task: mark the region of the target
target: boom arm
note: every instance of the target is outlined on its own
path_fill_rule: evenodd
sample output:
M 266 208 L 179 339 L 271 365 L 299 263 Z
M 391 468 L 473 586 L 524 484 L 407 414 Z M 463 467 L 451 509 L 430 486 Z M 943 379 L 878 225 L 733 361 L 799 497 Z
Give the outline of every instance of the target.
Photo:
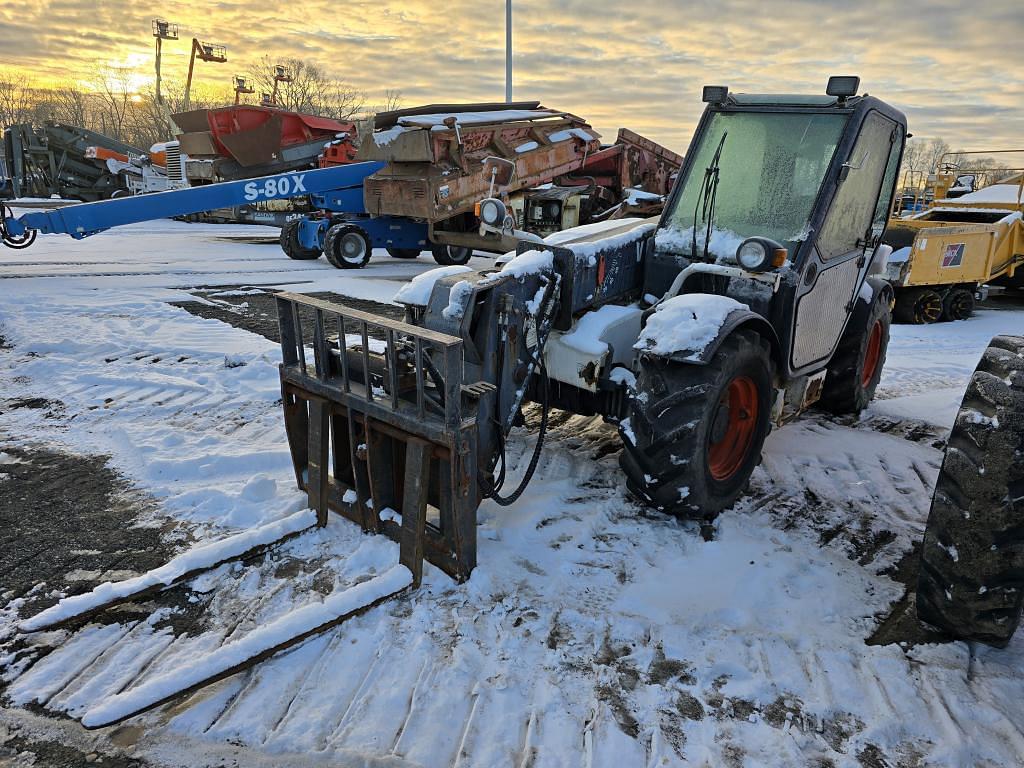
M 73 205 L 51 211 L 34 211 L 16 218 L 6 215 L 6 208 L 0 216 L 0 236 L 7 247 L 24 248 L 34 241 L 37 233 L 49 234 L 62 233 L 79 239 L 114 227 L 162 218 L 178 216 L 266 200 L 332 193 L 332 197 L 351 198 L 356 211 L 362 211 L 362 185 L 365 178 L 385 166 L 383 162 L 364 162 L 313 170 L 294 172 L 137 196 Z M 344 194 L 349 189 L 358 194 Z

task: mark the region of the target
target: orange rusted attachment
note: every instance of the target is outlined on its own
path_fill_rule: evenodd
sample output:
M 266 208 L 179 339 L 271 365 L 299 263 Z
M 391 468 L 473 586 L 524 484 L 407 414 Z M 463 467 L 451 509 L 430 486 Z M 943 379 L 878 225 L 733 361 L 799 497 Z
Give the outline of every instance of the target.
M 86 148 L 84 155 L 87 159 L 92 159 L 104 161 L 112 159 L 122 162 L 129 162 L 129 156 L 123 153 L 103 147 L 97 146 L 90 146 Z

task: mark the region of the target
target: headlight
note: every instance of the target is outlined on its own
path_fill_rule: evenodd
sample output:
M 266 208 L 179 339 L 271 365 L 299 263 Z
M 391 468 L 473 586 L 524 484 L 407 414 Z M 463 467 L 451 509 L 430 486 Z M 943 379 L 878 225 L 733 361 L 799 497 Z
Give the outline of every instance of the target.
M 785 262 L 788 254 L 786 249 L 778 243 L 768 238 L 754 237 L 743 241 L 736 251 L 736 262 L 743 268 L 752 272 L 760 272 L 782 266 Z
M 506 216 L 506 206 L 502 201 L 496 198 L 487 198 L 479 203 L 477 214 L 481 221 L 490 226 L 499 226 L 504 220 Z

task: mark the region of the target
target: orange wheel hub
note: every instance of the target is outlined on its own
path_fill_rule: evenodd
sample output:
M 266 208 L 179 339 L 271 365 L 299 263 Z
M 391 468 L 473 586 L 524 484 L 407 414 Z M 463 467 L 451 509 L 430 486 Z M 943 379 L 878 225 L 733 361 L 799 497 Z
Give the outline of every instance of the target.
M 759 401 L 757 386 L 751 377 L 738 376 L 730 382 L 719 401 L 707 448 L 708 470 L 715 481 L 729 480 L 740 468 L 748 457 L 758 423 Z
M 881 356 L 882 336 L 883 329 L 881 321 L 876 321 L 871 331 L 866 348 L 862 371 L 861 383 L 864 388 L 869 386 L 877 371 Z

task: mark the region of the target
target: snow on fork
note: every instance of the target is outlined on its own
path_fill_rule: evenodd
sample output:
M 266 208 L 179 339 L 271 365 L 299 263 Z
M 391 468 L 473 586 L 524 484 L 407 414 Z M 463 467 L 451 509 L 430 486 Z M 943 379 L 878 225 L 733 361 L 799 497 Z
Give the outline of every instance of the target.
M 19 623 L 18 627 L 21 632 L 35 632 L 50 628 L 69 620 L 156 590 L 162 589 L 229 561 L 282 542 L 316 525 L 316 513 L 307 509 L 274 522 L 204 545 L 186 551 L 162 566 L 136 577 L 118 582 L 106 582 L 83 594 L 66 597 L 50 608 Z
M 224 645 L 183 668 L 176 668 L 116 695 L 85 713 L 81 721 L 88 729 L 110 725 L 157 706 L 177 696 L 224 678 L 272 655 L 279 650 L 305 639 L 397 594 L 412 584 L 414 575 L 404 566 L 396 565 L 378 576 L 330 595 L 323 602 L 305 605 L 250 633 L 241 639 Z

